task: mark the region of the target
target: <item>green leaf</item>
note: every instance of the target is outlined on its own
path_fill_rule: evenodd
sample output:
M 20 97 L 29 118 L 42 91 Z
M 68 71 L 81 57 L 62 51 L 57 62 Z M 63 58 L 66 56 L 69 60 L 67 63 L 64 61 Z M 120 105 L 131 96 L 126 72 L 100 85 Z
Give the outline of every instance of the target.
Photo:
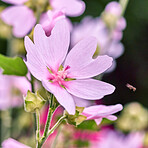
M 1 54 L 0 55 L 0 68 L 4 69 L 3 70 L 3 74 L 10 75 L 24 76 L 26 75 L 28 71 L 26 66 L 22 58 L 18 57 L 14 57 L 14 58 L 7 57 Z

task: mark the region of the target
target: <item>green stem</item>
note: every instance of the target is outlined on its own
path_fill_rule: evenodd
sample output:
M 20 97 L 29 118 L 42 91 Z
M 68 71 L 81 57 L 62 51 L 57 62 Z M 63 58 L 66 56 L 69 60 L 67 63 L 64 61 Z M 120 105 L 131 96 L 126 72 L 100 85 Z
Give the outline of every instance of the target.
M 55 129 L 67 118 L 66 116 L 62 116 L 52 128 L 52 129 L 48 131 L 47 137 L 54 132 Z
M 53 133 L 56 128 L 66 119 L 66 116 L 62 116 L 57 122 L 51 129 L 52 130 L 49 130 L 46 137 L 42 137 L 41 141 L 40 142 L 40 146 L 37 148 L 41 148 L 41 147 L 44 143 L 45 141 L 48 137 L 49 136 Z
M 54 97 L 52 93 L 51 96 L 51 100 L 49 109 L 46 123 L 43 136 L 41 140 L 43 144 L 45 142 L 47 135 L 50 125 L 52 116 L 54 110 L 53 109 L 53 101 Z
M 122 8 L 122 14 L 123 16 L 127 7 L 127 3 L 128 5 L 129 0 L 120 0 L 119 2 Z
M 39 145 L 40 135 L 40 114 L 39 109 L 36 109 L 36 120 L 37 118 L 36 123 L 37 128 L 36 133 L 36 137 L 37 145 Z

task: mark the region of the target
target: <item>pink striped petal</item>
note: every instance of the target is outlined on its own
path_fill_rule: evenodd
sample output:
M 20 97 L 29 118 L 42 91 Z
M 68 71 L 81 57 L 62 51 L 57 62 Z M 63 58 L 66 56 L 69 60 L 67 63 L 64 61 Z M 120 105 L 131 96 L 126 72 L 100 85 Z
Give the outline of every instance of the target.
M 70 66 L 70 69 L 68 70 L 69 74 L 68 73 L 69 77 L 77 78 L 78 79 L 83 79 L 92 77 L 100 74 L 109 68 L 112 64 L 113 59 L 112 58 L 105 55 L 103 56 L 99 56 L 95 59 L 92 59 L 92 57 L 96 49 L 97 43 L 97 42 L 96 38 L 92 37 L 89 37 L 79 42 L 70 52 L 67 57 L 65 62 L 65 66 Z
M 119 104 L 115 105 L 108 106 L 102 105 L 97 105 L 88 107 L 84 109 L 83 114 L 89 118 L 86 119 L 90 120 L 91 119 L 106 118 L 110 120 L 114 120 L 118 119 L 116 117 L 111 114 L 113 114 L 117 112 L 122 110 L 123 108 L 121 104 Z
M 60 84 L 51 83 L 48 81 L 42 81 L 43 86 L 49 91 L 54 94 L 54 95 L 60 104 L 67 110 L 69 114 L 73 114 L 74 116 L 75 112 L 75 104 L 73 99 L 71 95 L 63 88 L 58 85 Z
M 91 79 L 86 79 L 82 80 L 77 80 L 69 81 L 66 83 L 66 87 L 67 91 L 73 95 L 84 99 L 91 100 L 97 100 L 102 98 L 106 95 L 110 94 L 114 92 L 115 88 L 113 85 L 97 80 Z
M 85 3 L 83 1 L 79 0 L 49 0 L 51 5 L 53 8 L 53 9 L 58 10 L 62 10 L 64 11 L 66 15 L 73 17 L 81 15 L 84 11 L 85 9 Z
M 27 56 L 27 60 L 26 64 L 28 68 L 35 78 L 36 78 L 41 81 L 42 79 L 46 79 L 49 74 L 48 70 L 47 69 L 46 65 L 45 65 L 40 53 L 37 52 L 37 48 L 35 46 L 29 38 L 30 37 L 25 37 L 25 46 L 27 53 L 26 58 Z
M 61 11 L 54 11 L 48 10 L 48 12 L 42 14 L 40 18 L 40 23 L 42 26 L 47 36 L 50 36 L 51 35 L 51 31 L 55 25 L 56 22 L 61 19 L 65 19 L 65 16 L 63 12 Z
M 76 106 L 81 107 L 87 107 L 93 105 L 95 103 L 92 101 L 80 98 L 77 97 L 72 95 L 73 98 L 76 105 Z
M 28 1 L 29 0 L 1 0 L 4 2 L 11 4 L 20 5 Z
M 52 31 L 50 36 L 48 37 L 46 36 L 44 31 L 40 24 L 35 27 L 34 34 L 34 41 L 36 49 L 38 53 L 44 61 L 46 66 L 48 66 L 48 68 L 52 69 L 57 71 L 59 67 L 62 63 L 63 62 L 68 51 L 69 44 L 70 38 L 70 33 L 68 25 L 66 21 L 62 19 L 63 20 L 59 20 L 55 25 L 55 26 Z
M 12 25 L 13 27 L 13 32 L 14 36 L 19 37 L 23 37 L 28 33 L 29 33 L 35 24 L 36 20 L 36 18 L 35 18 L 32 10 L 25 6 L 13 6 L 6 8 L 3 12 L 2 10 L 1 16 L 2 20 L 9 25 Z

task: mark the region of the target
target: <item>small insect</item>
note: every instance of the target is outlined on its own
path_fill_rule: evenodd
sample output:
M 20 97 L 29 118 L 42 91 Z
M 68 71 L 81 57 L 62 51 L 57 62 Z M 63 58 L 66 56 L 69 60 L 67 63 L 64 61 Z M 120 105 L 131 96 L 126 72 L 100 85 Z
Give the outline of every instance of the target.
M 127 87 L 131 90 L 133 90 L 135 92 L 136 91 L 136 87 L 133 86 L 127 83 L 126 86 Z

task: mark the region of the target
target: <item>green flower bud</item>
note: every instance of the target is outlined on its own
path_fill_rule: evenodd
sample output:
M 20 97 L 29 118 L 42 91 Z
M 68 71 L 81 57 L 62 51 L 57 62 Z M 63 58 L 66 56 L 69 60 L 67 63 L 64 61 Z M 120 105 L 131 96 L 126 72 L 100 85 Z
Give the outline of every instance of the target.
M 126 132 L 134 131 L 138 131 L 143 130 L 147 128 L 148 118 L 148 110 L 142 106 L 142 105 L 137 102 L 132 102 L 134 103 L 131 103 L 125 106 L 124 109 L 121 114 L 116 123 L 118 128 L 123 131 Z
M 24 104 L 24 108 L 26 112 L 31 112 L 32 113 L 36 112 L 36 109 L 40 110 L 44 104 L 45 102 L 45 101 L 39 93 L 38 90 L 35 94 L 29 91 L 28 90 L 27 95 L 28 96 L 24 97 L 24 102 L 25 100 Z
M 76 111 L 75 115 L 71 115 L 69 114 L 68 113 L 65 109 L 64 115 L 67 116 L 67 120 L 66 118 L 67 123 L 77 126 L 83 122 L 85 120 L 86 120 L 87 117 L 83 115 L 81 115 L 82 111 L 83 113 L 84 107 L 76 107 Z

